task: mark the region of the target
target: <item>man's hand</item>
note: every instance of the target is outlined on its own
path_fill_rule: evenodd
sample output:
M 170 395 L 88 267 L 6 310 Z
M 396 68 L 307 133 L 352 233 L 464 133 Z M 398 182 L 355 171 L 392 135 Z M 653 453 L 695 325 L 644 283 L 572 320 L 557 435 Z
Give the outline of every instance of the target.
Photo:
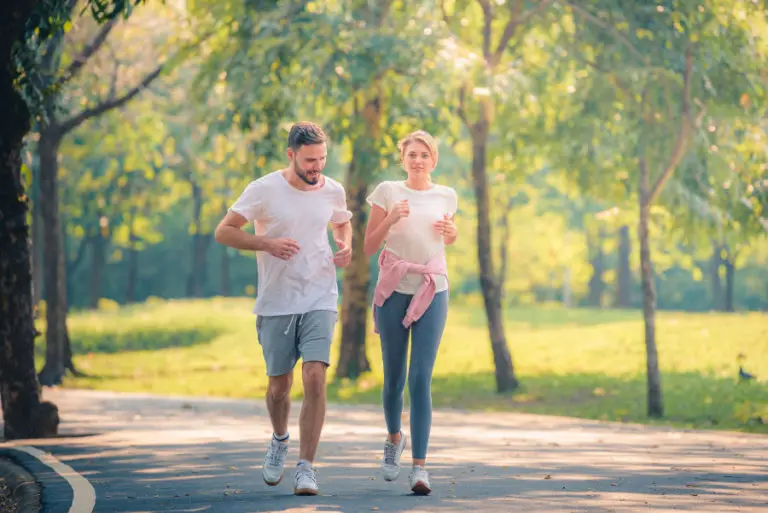
M 338 249 L 333 258 L 334 264 L 338 267 L 346 267 L 350 264 L 351 260 L 352 252 L 351 247 L 346 246 L 344 242 L 338 239 L 335 239 Z
M 265 251 L 275 257 L 286 261 L 291 259 L 300 249 L 299 244 L 294 240 L 286 238 L 278 238 L 276 239 L 270 239 L 265 242 Z

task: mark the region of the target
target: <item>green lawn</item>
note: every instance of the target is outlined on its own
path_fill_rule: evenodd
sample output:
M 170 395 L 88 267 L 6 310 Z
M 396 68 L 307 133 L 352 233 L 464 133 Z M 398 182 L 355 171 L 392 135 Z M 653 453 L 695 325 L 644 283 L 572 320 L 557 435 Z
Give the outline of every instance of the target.
M 516 394 L 495 394 L 492 357 L 481 308 L 453 305 L 439 354 L 433 382 L 434 405 L 477 410 L 518 411 L 645 423 L 644 351 L 640 312 L 549 308 L 510 309 L 507 314 L 506 333 L 522 388 Z M 263 398 L 267 382 L 249 299 L 216 299 L 193 301 L 154 301 L 114 311 L 73 314 L 69 323 L 77 365 L 89 377 L 65 379 L 65 387 L 176 394 Z M 697 314 L 665 312 L 656 317 L 666 418 L 652 423 L 702 428 L 728 429 L 768 433 L 768 316 L 762 313 L 736 314 Z M 380 400 L 382 375 L 377 336 L 370 334 L 368 352 L 374 371 L 355 382 L 331 382 L 328 396 L 332 402 L 377 404 Z M 738 353 L 746 354 L 745 367 L 760 378 L 757 382 L 738 382 Z M 294 396 L 301 396 L 300 375 L 297 371 Z M 42 358 L 42 342 L 39 338 L 38 358 Z M 334 360 L 339 345 L 334 343 Z

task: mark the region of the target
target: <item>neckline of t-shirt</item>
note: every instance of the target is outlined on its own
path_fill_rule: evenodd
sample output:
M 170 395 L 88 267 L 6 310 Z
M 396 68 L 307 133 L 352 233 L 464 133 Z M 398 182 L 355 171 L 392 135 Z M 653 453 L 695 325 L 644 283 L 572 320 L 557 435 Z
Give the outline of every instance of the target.
M 437 184 L 432 184 L 428 189 L 418 190 L 420 189 L 415 189 L 408 187 L 404 180 L 400 180 L 396 182 L 407 190 L 416 193 L 426 193 L 434 190 L 437 188 Z
M 318 192 L 324 190 L 327 185 L 328 181 L 328 177 L 321 175 L 323 179 L 323 185 L 316 189 L 306 190 L 302 190 L 297 188 L 290 183 L 283 174 L 281 170 L 276 172 L 279 174 L 280 181 L 284 183 L 289 189 L 302 194 L 308 194 Z

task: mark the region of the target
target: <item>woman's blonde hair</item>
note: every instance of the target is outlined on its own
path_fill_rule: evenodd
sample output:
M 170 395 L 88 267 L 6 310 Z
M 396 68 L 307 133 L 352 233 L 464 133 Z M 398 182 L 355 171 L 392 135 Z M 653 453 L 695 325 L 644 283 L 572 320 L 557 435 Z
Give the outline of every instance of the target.
M 426 145 L 433 159 L 434 165 L 435 167 L 437 165 L 438 157 L 438 149 L 436 141 L 431 134 L 423 130 L 418 130 L 409 134 L 398 142 L 398 147 L 400 151 L 401 161 L 403 161 L 405 152 L 408 145 L 414 142 L 420 142 Z

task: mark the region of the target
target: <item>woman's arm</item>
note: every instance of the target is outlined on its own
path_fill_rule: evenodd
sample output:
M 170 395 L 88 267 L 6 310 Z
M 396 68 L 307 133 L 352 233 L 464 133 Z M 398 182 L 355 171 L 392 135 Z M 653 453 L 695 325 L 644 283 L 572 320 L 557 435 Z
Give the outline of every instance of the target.
M 364 242 L 364 253 L 369 257 L 375 254 L 379 249 L 386 238 L 390 228 L 403 217 L 407 217 L 409 213 L 409 209 L 407 199 L 396 203 L 391 212 L 387 213 L 384 209 L 377 205 L 372 205 L 372 209 L 369 218 L 366 230 Z

